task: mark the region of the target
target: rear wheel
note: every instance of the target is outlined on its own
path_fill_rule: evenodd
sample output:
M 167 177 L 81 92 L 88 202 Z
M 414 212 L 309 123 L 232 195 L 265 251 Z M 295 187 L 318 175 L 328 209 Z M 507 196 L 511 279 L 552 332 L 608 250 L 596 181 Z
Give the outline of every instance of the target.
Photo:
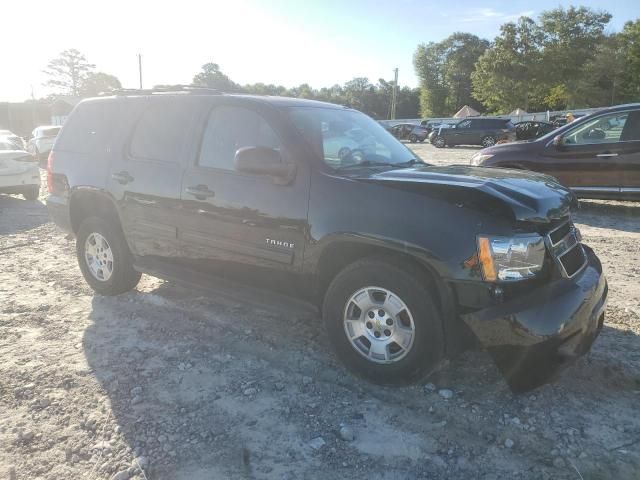
M 483 147 L 490 147 L 496 144 L 496 138 L 492 136 L 486 136 L 481 139 L 481 143 Z
M 446 146 L 446 142 L 443 136 L 437 135 L 437 136 L 433 138 L 432 143 L 436 148 L 442 148 Z
M 105 295 L 117 295 L 133 289 L 140 280 L 141 274 L 132 268 L 133 260 L 120 227 L 112 221 L 99 217 L 89 217 L 82 222 L 78 231 L 76 242 L 76 252 L 80 268 L 87 283 L 98 293 Z
M 38 185 L 33 185 L 28 187 L 23 190 L 22 194 L 26 200 L 33 201 L 38 199 L 39 198 L 40 190 L 40 186 Z
M 323 308 L 323 316 L 331 343 L 340 359 L 354 372 L 376 383 L 391 384 L 414 382 L 431 372 L 442 358 L 444 353 L 441 316 L 432 296 L 419 272 L 413 272 L 411 268 L 400 268 L 388 262 L 372 259 L 364 259 L 347 267 L 335 277 L 326 293 Z

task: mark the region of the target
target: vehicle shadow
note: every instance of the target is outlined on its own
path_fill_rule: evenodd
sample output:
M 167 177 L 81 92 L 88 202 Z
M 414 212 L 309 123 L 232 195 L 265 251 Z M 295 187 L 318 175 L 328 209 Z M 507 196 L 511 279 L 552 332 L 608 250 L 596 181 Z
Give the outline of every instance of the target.
M 453 146 L 448 146 L 444 148 L 455 150 L 480 150 L 484 148 L 484 147 L 477 145 L 451 145 Z
M 117 297 L 94 296 L 90 316 L 92 322 L 84 333 L 83 346 L 89 367 L 109 398 L 113 416 L 124 440 L 137 455 L 144 455 L 149 461 L 148 478 L 166 479 L 245 478 L 278 478 L 294 469 L 304 477 L 320 467 L 309 454 L 307 443 L 321 427 L 309 428 L 309 421 L 314 425 L 333 425 L 352 408 L 359 410 L 362 399 L 374 403 L 390 418 L 402 416 L 412 410 L 429 419 L 426 409 L 439 396 L 426 397 L 423 386 L 383 387 L 360 380 L 347 372 L 333 357 L 318 318 L 293 318 L 237 303 L 222 302 L 168 282 L 149 292 L 134 292 Z M 597 416 L 600 422 L 615 409 L 635 410 L 625 404 L 634 399 L 632 392 L 640 387 L 639 365 L 626 362 L 625 354 L 640 351 L 640 337 L 606 325 L 592 352 L 567 370 L 554 384 L 536 389 L 537 403 L 560 412 L 570 408 L 584 412 L 583 402 L 598 400 L 600 408 L 586 414 Z M 452 388 L 457 398 L 483 405 L 505 402 L 516 413 L 530 395 L 512 395 L 487 354 L 473 350 L 446 364 L 427 380 L 440 388 Z M 455 411 L 445 415 L 452 428 L 468 428 L 457 424 Z M 328 470 L 326 478 L 335 478 L 340 472 Z M 560 391 L 565 403 L 556 403 Z
M 45 205 L 39 201 L 26 201 L 22 197 L 0 194 L 0 217 L 2 217 L 0 224 L 0 235 L 14 234 L 33 229 L 43 224 L 48 222 L 48 215 Z
M 622 201 L 584 200 L 580 200 L 580 209 L 576 212 L 575 219 L 575 223 L 582 223 L 594 227 L 619 230 L 635 233 L 640 233 L 640 202 Z

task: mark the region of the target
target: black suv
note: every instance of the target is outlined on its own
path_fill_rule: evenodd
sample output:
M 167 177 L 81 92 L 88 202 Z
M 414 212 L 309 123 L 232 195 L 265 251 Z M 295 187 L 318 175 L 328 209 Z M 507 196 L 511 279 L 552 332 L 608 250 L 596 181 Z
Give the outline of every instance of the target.
M 187 89 L 176 93 L 138 92 L 85 100 L 74 109 L 57 140 L 48 161 L 48 209 L 55 222 L 75 235 L 78 261 L 86 281 L 100 294 L 115 295 L 134 289 L 143 271 L 163 278 L 194 280 L 204 287 L 217 277 L 254 293 L 268 287 L 317 306 L 322 313 L 331 343 L 342 360 L 357 373 L 382 384 L 415 381 L 430 372 L 442 359 L 474 344 L 474 337 L 488 349 L 514 390 L 525 390 L 545 383 L 570 359 L 587 352 L 602 326 L 607 288 L 598 257 L 582 243 L 569 215 L 576 202 L 574 195 L 550 177 L 533 173 L 462 166 L 440 167 L 426 165 L 381 126 L 362 113 L 336 105 L 298 99 L 217 94 Z M 363 140 L 354 143 L 353 131 Z
M 463 145 L 481 145 L 485 147 L 489 147 L 494 145 L 500 141 L 514 141 L 516 138 L 515 131 L 515 127 L 509 119 L 492 118 L 468 118 L 456 124 L 445 127 L 441 126 L 433 130 L 429 136 L 429 141 L 438 148 L 442 148 L 446 146 Z

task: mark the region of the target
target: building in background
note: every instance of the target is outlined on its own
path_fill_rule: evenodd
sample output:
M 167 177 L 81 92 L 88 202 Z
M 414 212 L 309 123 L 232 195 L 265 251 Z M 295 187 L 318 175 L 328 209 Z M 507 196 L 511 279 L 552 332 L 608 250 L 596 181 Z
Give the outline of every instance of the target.
M 32 100 L 20 103 L 6 102 L 0 102 L 0 129 L 8 129 L 22 137 L 29 138 L 32 132 L 37 126 L 46 125 L 62 125 L 75 106 L 81 99 L 80 97 L 66 96 L 60 96 L 55 98 L 42 100 Z

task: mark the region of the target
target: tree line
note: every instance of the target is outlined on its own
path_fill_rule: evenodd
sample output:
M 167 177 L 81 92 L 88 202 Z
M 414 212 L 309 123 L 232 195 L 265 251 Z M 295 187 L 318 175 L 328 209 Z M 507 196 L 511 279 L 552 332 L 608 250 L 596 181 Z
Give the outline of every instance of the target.
M 357 77 L 343 84 L 325 88 L 315 89 L 306 84 L 291 88 L 278 85 L 260 83 L 241 85 L 234 82 L 222 72 L 217 63 L 207 63 L 193 78 L 192 85 L 214 88 L 224 92 L 287 96 L 325 101 L 349 106 L 362 111 L 377 119 L 389 118 L 393 83 L 382 79 L 374 84 L 364 77 Z M 121 88 L 120 82 L 115 76 L 95 71 L 95 66 L 89 63 L 86 57 L 76 49 L 69 49 L 60 53 L 58 57 L 50 61 L 44 73 L 50 78 L 45 85 L 54 89 L 57 93 L 81 97 L 89 97 Z M 416 118 L 419 114 L 419 90 L 406 87 L 398 88 L 397 96 L 396 115 L 400 118 Z M 154 87 L 171 87 L 168 85 L 157 85 Z
M 466 104 L 486 113 L 507 113 L 519 107 L 527 111 L 562 110 L 583 107 L 596 107 L 640 100 L 640 19 L 626 23 L 621 32 L 605 33 L 612 14 L 583 7 L 571 7 L 543 11 L 537 20 L 522 16 L 517 22 L 508 22 L 501 26 L 499 35 L 491 42 L 467 33 L 455 33 L 442 41 L 420 44 L 414 56 L 414 63 L 421 85 L 420 103 L 422 115 L 426 117 L 448 116 Z
M 377 119 L 389 119 L 393 82 L 379 79 L 377 83 L 371 83 L 367 77 L 357 77 L 341 85 L 316 89 L 305 83 L 297 87 L 289 88 L 279 85 L 260 83 L 241 85 L 234 82 L 220 70 L 219 64 L 214 63 L 208 63 L 202 66 L 202 71 L 196 74 L 193 79 L 193 84 L 217 89 L 226 92 L 232 92 L 262 95 L 274 95 L 316 100 L 345 105 L 360 110 Z M 419 114 L 419 90 L 406 87 L 398 88 L 397 95 L 396 118 L 416 118 Z

